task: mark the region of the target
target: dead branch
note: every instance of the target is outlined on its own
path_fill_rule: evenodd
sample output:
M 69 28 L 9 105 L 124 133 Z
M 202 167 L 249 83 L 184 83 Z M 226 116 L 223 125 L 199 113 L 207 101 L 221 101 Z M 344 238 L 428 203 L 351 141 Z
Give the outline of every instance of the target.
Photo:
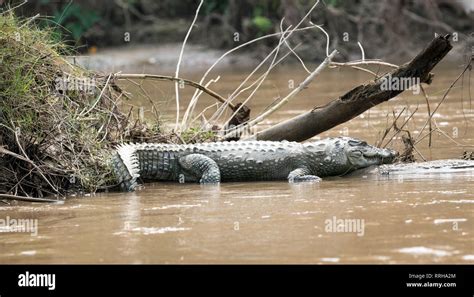
M 272 107 L 265 112 L 260 115 L 256 118 L 247 123 L 248 127 L 254 126 L 262 121 L 273 113 L 277 110 L 282 106 L 287 103 L 298 94 L 303 90 L 306 89 L 309 84 L 327 67 L 338 52 L 335 50 L 311 73 L 310 73 L 302 83 L 289 94 Z M 235 133 L 235 130 L 225 135 L 224 138 L 233 137 L 229 134 Z M 239 130 L 239 126 L 234 129 Z
M 419 138 L 426 127 L 431 121 L 434 115 L 437 111 L 443 102 L 446 100 L 447 96 L 451 90 L 457 82 L 464 74 L 467 70 L 472 68 L 472 62 L 474 58 L 474 57 L 471 56 L 471 58 L 464 69 L 461 73 L 452 83 L 445 93 L 443 97 L 434 110 L 430 115 L 423 127 L 420 131 L 418 137 Z M 417 140 L 419 139 L 415 140 L 415 144 L 416 144 L 420 141 Z
M 381 138 L 377 143 L 376 145 L 377 147 L 381 147 L 385 139 L 388 135 L 391 130 L 395 127 L 396 123 L 400 117 L 406 109 L 406 107 L 404 107 L 399 113 L 396 117 L 395 112 L 394 110 L 393 113 L 394 119 L 391 125 L 387 128 L 385 130 Z M 388 115 L 387 116 L 388 118 Z
M 222 103 L 226 103 L 227 100 L 217 93 L 202 85 L 196 82 L 186 79 L 168 76 L 159 75 L 145 74 L 124 74 L 118 73 L 114 74 L 114 78 L 117 78 L 118 80 L 133 79 L 148 79 L 164 81 L 168 81 L 181 82 L 185 84 L 193 87 L 197 89 L 206 93 L 217 100 Z M 230 109 L 235 110 L 235 106 L 231 103 L 227 103 Z
M 431 109 L 429 101 L 429 98 L 423 86 L 420 85 L 420 88 L 423 95 L 424 96 L 427 107 L 428 118 L 429 130 L 429 142 L 428 146 L 431 147 L 432 143 L 432 132 L 431 134 L 432 128 L 432 124 L 431 117 L 432 119 L 431 113 Z
M 182 45 L 181 49 L 177 63 L 175 75 L 175 79 L 179 77 L 180 66 L 187 41 L 194 26 L 198 17 L 200 9 L 204 2 L 204 0 L 201 0 L 196 10 L 194 18 L 188 30 Z M 179 128 L 180 108 L 179 86 L 179 82 L 175 82 L 175 86 L 176 106 L 176 117 L 175 130 L 178 131 L 180 127 Z
M 449 41 L 449 35 L 446 36 L 438 36 L 422 51 L 410 62 L 392 71 L 373 82 L 363 85 L 358 86 L 340 97 L 323 106 L 317 106 L 311 110 L 305 113 L 276 125 L 270 128 L 260 132 L 247 139 L 282 141 L 280 140 L 303 141 L 323 132 L 328 130 L 357 116 L 376 105 L 388 101 L 404 91 L 403 87 L 397 90 L 385 90 L 381 87 L 385 80 L 397 78 L 398 79 L 419 79 L 419 83 L 431 83 L 432 75 L 430 72 L 446 55 L 453 48 Z
M 234 92 L 229 98 L 229 102 L 235 98 L 235 94 L 246 82 L 277 49 L 282 45 L 282 41 L 284 41 L 296 32 L 303 31 L 309 29 L 320 27 L 314 24 L 310 26 L 302 28 L 299 28 L 311 15 L 313 11 L 317 6 L 321 0 L 317 0 L 311 7 L 306 14 L 295 27 L 290 30 L 288 27 L 285 31 L 267 35 L 253 39 L 230 50 L 225 53 L 218 59 L 215 62 L 205 73 L 201 79 L 199 84 L 203 84 L 205 79 L 214 67 L 228 55 L 237 50 L 260 40 L 274 36 L 278 36 L 282 35 L 279 44 L 272 51 L 254 70 L 241 84 Z M 188 117 L 190 117 L 193 111 L 202 92 L 196 90 L 189 104 L 182 122 L 182 128 L 186 130 L 188 123 Z

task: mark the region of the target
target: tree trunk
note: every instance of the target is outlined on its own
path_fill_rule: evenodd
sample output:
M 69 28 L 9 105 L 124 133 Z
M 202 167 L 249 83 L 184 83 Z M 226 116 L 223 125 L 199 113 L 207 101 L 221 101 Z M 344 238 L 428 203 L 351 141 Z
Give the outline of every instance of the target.
M 381 87 L 388 82 L 402 79 L 419 79 L 420 83 L 431 83 L 432 75 L 430 72 L 446 55 L 453 48 L 449 41 L 449 35 L 446 36 L 438 36 L 420 53 L 410 62 L 374 81 L 368 84 L 358 86 L 340 97 L 323 106 L 318 106 L 309 111 L 260 132 L 246 140 L 268 140 L 279 141 L 283 140 L 294 141 L 303 141 L 330 129 L 355 117 L 361 114 L 372 107 L 389 100 L 404 91 L 407 88 L 399 88 L 396 90 L 389 90 Z

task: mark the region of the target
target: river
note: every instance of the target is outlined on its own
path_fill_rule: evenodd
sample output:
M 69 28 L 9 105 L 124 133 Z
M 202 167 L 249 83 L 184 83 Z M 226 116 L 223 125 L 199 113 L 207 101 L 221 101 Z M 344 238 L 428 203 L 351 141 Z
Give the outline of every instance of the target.
M 35 219 L 38 225 L 36 237 L 28 233 L 8 232 L 0 233 L 0 263 L 474 263 L 474 203 L 474 173 L 467 172 L 456 174 L 435 174 L 402 178 L 384 178 L 360 176 L 325 178 L 321 183 L 290 184 L 283 182 L 225 183 L 218 186 L 203 186 L 195 184 L 154 183 L 146 185 L 134 193 L 107 193 L 71 198 L 61 204 L 38 204 L 22 203 L 16 206 L 0 205 L 0 218 Z M 464 151 L 474 151 L 473 111 L 470 107 L 467 76 L 462 89 L 460 83 L 451 92 L 435 116 L 436 124 L 447 134 L 433 133 L 433 147 L 428 148 L 427 137 L 416 146 L 426 160 L 460 157 Z M 387 125 L 387 114 L 407 108 L 402 119 L 418 108 L 407 127 L 416 138 L 427 117 L 424 97 L 406 91 L 395 99 L 374 108 L 349 122 L 320 135 L 316 138 L 343 135 L 361 138 L 373 144 Z M 367 74 L 349 69 L 328 69 L 300 95 L 260 125 L 261 129 L 333 99 L 370 78 Z M 286 95 L 291 79 L 296 85 L 306 76 L 299 64 L 281 67 L 269 77 L 250 105 L 255 116 L 277 97 Z M 451 62 L 442 64 L 434 70 L 436 74 L 432 85 L 426 87 L 433 109 L 462 68 Z M 174 121 L 175 107 L 172 97 L 175 88 L 168 83 L 145 83 L 144 87 L 156 99 L 164 120 Z M 211 88 L 224 95 L 231 93 L 250 70 L 237 67 L 219 70 L 220 80 Z M 351 230 L 332 228 L 342 220 L 351 220 L 359 228 Z M 129 104 L 145 107 L 149 111 L 150 105 L 145 98 L 138 98 Z M 198 110 L 215 102 L 211 98 L 202 97 Z M 182 92 L 183 106 L 193 90 L 187 86 Z M 187 73 L 189 78 L 198 80 L 198 73 Z M 398 139 L 392 148 L 402 149 Z

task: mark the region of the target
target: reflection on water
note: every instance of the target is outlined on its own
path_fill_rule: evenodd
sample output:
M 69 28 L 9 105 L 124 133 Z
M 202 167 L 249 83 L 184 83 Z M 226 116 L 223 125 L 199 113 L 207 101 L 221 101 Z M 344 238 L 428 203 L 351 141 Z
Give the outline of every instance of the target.
M 0 205 L 0 217 L 38 219 L 38 236 L 31 236 L 26 233 L 0 233 L 0 263 L 258 263 L 474 263 L 473 223 L 474 177 L 472 171 L 459 174 L 435 174 L 389 178 L 361 175 L 325 179 L 321 183 L 289 184 L 285 182 L 229 183 L 218 186 L 185 185 L 168 183 L 150 184 L 133 193 L 115 193 L 72 199 L 63 204 L 22 204 L 18 206 Z M 451 138 L 438 134 L 433 135 L 433 147 L 429 149 L 425 140 L 417 146 L 425 159 L 457 158 L 465 150 L 473 150 L 474 138 L 472 127 L 473 112 L 468 109 L 467 90 L 455 89 L 441 107 L 436 117 L 437 124 Z M 418 132 L 426 119 L 426 110 L 423 97 L 405 93 L 397 99 L 373 109 L 359 117 L 319 136 L 324 137 L 344 134 L 365 139 L 373 143 L 387 123 L 386 116 L 393 108 L 408 105 L 410 111 L 418 107 L 419 111 L 407 128 Z M 369 78 L 356 72 L 331 70 L 320 77 L 297 99 L 262 124 L 261 128 L 328 101 Z M 278 72 L 269 79 L 251 105 L 255 115 L 280 94 L 285 94 L 289 78 L 299 82 L 305 75 L 295 67 Z M 459 69 L 438 70 L 434 84 L 426 89 L 433 97 L 433 102 L 439 102 L 444 91 L 459 72 Z M 329 233 L 326 222 L 334 220 L 363 222 L 364 228 L 363 236 L 336 227 Z M 245 76 L 244 72 L 223 75 L 215 90 L 224 94 L 230 92 Z M 211 99 L 203 97 L 200 107 L 213 103 Z M 184 93 L 189 95 L 193 91 L 187 88 Z M 172 116 L 172 103 L 168 105 Z M 134 104 L 146 104 L 139 100 Z

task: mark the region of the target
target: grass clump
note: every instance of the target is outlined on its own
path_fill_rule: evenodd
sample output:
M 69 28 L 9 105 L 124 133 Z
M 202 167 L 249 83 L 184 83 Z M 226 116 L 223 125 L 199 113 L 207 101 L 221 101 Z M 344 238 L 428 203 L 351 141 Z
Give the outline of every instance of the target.
M 126 141 L 133 141 L 134 129 L 138 129 L 135 121 L 132 126 L 131 111 L 127 116 L 118 109 L 124 94 L 115 83 L 112 75 L 103 75 L 86 70 L 69 62 L 64 55 L 72 51 L 59 41 L 52 31 L 38 28 L 31 19 L 19 19 L 11 12 L 0 14 L 0 194 L 37 197 L 52 195 L 62 196 L 72 191 L 92 192 L 113 186 L 115 181 L 109 162 L 115 144 Z M 149 133 L 140 129 L 140 135 Z

